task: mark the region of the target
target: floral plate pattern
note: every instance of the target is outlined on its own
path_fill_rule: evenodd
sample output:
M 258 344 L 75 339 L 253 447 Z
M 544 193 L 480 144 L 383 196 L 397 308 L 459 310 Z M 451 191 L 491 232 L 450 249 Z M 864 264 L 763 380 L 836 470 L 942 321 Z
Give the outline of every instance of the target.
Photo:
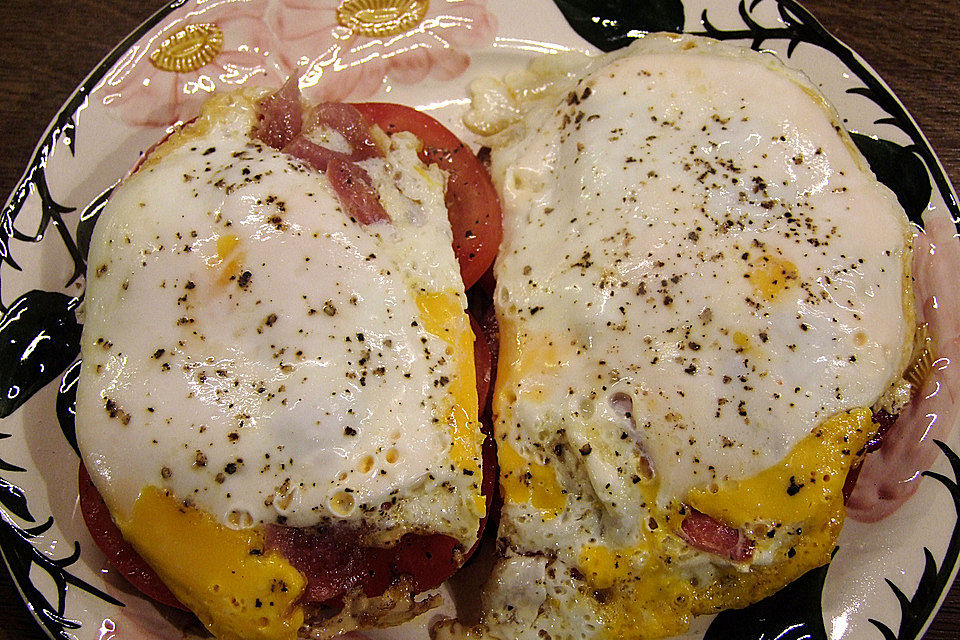
M 872 70 L 793 0 L 662 0 L 640 3 L 547 0 L 525 3 L 518 21 L 516 3 L 493 0 L 176 0 L 157 13 L 116 48 L 78 89 L 56 117 L 0 217 L 0 549 L 31 611 L 50 637 L 111 639 L 203 637 L 193 617 L 145 601 L 109 567 L 90 539 L 75 508 L 76 496 L 60 490 L 59 473 L 77 464 L 72 412 L 79 362 L 79 326 L 73 312 L 82 299 L 85 259 L 92 227 L 111 190 L 137 158 L 175 122 L 191 118 L 207 94 L 249 83 L 277 86 L 299 69 L 302 89 L 310 100 L 391 100 L 428 110 L 468 141 L 475 141 L 460 123 L 470 79 L 520 67 L 533 55 L 569 49 L 609 51 L 624 46 L 643 32 L 658 30 L 695 33 L 775 52 L 790 65 L 804 70 L 834 103 L 878 178 L 894 191 L 913 222 L 926 231 L 918 237 L 919 252 L 937 256 L 925 265 L 935 272 L 960 267 L 960 253 L 952 220 L 960 218 L 956 197 L 936 157 L 909 114 Z M 851 502 L 851 513 L 832 563 L 807 575 L 770 598 L 747 609 L 699 619 L 685 637 L 692 639 L 918 639 L 952 581 L 960 552 L 960 436 L 957 429 L 960 394 L 947 377 L 957 345 L 932 364 L 936 372 L 922 392 L 940 402 L 922 424 L 927 432 L 877 453 L 864 470 L 866 481 Z M 384 638 L 426 638 L 426 619 L 371 635 Z M 929 308 L 957 304 L 936 288 L 920 292 L 919 303 Z M 925 532 L 922 540 L 898 534 L 905 530 Z M 896 467 L 905 458 L 916 462 L 916 469 Z M 455 611 L 448 597 L 443 614 Z

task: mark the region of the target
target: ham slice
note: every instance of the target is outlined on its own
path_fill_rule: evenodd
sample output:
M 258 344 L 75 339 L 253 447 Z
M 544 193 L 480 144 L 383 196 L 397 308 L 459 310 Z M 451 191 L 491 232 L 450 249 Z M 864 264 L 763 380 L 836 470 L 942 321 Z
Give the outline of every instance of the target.
M 307 577 L 308 582 L 302 598 L 304 602 L 322 603 L 337 599 L 361 583 L 364 572 L 363 548 L 359 545 L 359 536 L 350 530 L 339 528 L 332 528 L 321 533 L 312 530 L 292 527 L 267 526 L 265 540 L 267 549 L 277 549 L 293 566 Z
M 325 172 L 331 160 L 337 160 L 344 163 L 352 162 L 351 155 L 333 150 L 315 143 L 301 133 L 283 147 L 282 151 L 303 161 L 318 171 Z
M 312 131 L 318 126 L 326 126 L 336 131 L 345 139 L 352 149 L 351 161 L 358 161 L 375 157 L 382 157 L 383 153 L 370 133 L 370 124 L 357 108 L 347 103 L 328 103 L 319 103 L 311 109 L 305 119 L 306 124 L 305 131 Z
M 301 132 L 302 126 L 303 112 L 300 100 L 299 79 L 297 74 L 292 74 L 278 91 L 260 102 L 261 114 L 260 124 L 255 132 L 255 137 L 275 149 L 282 149 Z
M 755 545 L 754 541 L 750 539 L 740 530 L 726 525 L 707 515 L 692 508 L 681 524 L 681 531 L 683 538 L 693 547 L 726 558 L 735 562 L 742 562 L 748 560 L 752 557 Z
M 342 103 L 321 103 L 312 108 L 305 118 L 303 132 L 299 133 L 284 146 L 282 150 L 302 160 L 319 171 L 326 171 L 330 160 L 335 159 L 345 163 L 353 163 L 376 157 L 382 157 L 383 153 L 370 133 L 370 125 L 359 111 L 353 105 Z M 351 147 L 351 153 L 336 151 L 313 142 L 307 135 L 318 127 L 326 127 L 338 132 Z
M 405 580 L 415 594 L 435 587 L 456 570 L 463 560 L 456 540 L 441 534 L 406 534 L 395 546 L 387 548 L 367 547 L 362 545 L 362 536 L 357 530 L 341 526 L 333 526 L 321 530 L 279 526 L 267 526 L 265 541 L 267 550 L 277 550 L 299 571 L 307 578 L 307 586 L 302 597 L 303 603 L 314 603 L 337 607 L 342 605 L 342 599 L 355 589 L 361 589 L 367 597 L 377 597 L 401 580 Z
M 360 166 L 354 163 L 331 159 L 327 166 L 326 174 L 342 205 L 349 216 L 362 224 L 367 225 L 379 222 L 386 222 L 390 220 L 380 201 L 375 187 L 368 173 Z
M 279 91 L 261 101 L 260 124 L 254 136 L 271 147 L 289 154 L 303 161 L 313 168 L 326 174 L 347 215 L 364 225 L 380 222 L 389 222 L 390 218 L 381 204 L 378 193 L 369 174 L 357 162 L 371 158 L 382 157 L 383 153 L 370 132 L 370 125 L 355 106 L 343 103 L 323 103 L 313 106 L 304 118 L 297 76 L 290 77 Z M 323 126 L 332 129 L 341 135 L 351 148 L 350 153 L 333 150 L 313 142 L 306 136 L 317 127 Z

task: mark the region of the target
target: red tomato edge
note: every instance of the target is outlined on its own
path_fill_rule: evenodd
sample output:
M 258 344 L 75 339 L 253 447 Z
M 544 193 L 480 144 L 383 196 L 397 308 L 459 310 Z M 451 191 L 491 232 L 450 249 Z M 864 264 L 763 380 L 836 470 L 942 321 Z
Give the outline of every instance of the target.
M 390 103 L 367 102 L 353 104 L 365 117 L 389 134 L 401 131 L 407 131 L 417 136 L 424 145 L 419 157 L 426 163 L 434 163 L 449 172 L 447 199 L 448 214 L 452 228 L 454 249 L 458 259 L 465 288 L 469 289 L 488 270 L 496 255 L 502 235 L 502 215 L 499 200 L 486 168 L 469 147 L 441 123 L 431 116 L 407 106 Z
M 111 564 L 135 587 L 144 594 L 161 603 L 184 610 L 189 610 L 176 599 L 156 573 L 123 537 L 119 529 L 112 519 L 103 498 L 91 480 L 84 464 L 80 461 L 78 473 L 79 504 L 84 521 L 95 543 Z

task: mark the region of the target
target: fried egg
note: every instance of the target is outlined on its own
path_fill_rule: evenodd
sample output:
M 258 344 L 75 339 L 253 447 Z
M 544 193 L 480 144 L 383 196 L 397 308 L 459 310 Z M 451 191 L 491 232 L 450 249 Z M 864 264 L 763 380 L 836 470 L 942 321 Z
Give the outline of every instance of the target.
M 198 119 L 164 141 L 112 194 L 97 223 L 89 254 L 76 425 L 83 461 L 121 531 L 182 602 L 219 638 L 295 638 L 306 614 L 298 601 L 307 579 L 276 551 L 264 551 L 264 526 L 345 527 L 360 532 L 364 545 L 388 546 L 407 533 L 441 533 L 456 539 L 465 550 L 473 545 L 486 504 L 480 493 L 480 441 L 471 330 L 444 202 L 445 174 L 417 159 L 418 141 L 407 133 L 377 138 L 385 156 L 362 161 L 391 220 L 363 226 L 345 213 L 326 176 L 250 137 L 263 91 L 250 89 L 211 98 Z
M 493 147 L 492 173 L 504 204 L 504 238 L 496 265 L 495 299 L 502 341 L 494 405 L 503 499 L 497 562 L 484 594 L 483 633 L 500 639 L 569 638 L 657 638 L 684 632 L 693 615 L 746 606 L 829 560 L 844 517 L 842 489 L 848 470 L 875 429 L 870 408 L 902 398 L 915 327 L 910 277 L 911 228 L 893 193 L 878 183 L 829 104 L 807 78 L 768 55 L 692 36 L 652 35 L 615 54 L 588 58 L 545 58 L 501 81 L 487 79 L 474 86 L 474 108 L 465 121 Z

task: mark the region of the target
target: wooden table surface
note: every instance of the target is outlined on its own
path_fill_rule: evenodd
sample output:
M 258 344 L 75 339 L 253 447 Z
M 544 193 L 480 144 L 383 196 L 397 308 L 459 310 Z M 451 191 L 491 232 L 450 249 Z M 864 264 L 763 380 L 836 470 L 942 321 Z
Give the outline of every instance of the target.
M 0 24 L 6 25 L 0 43 L 0 114 L 3 120 L 0 132 L 0 194 L 9 194 L 18 180 L 46 126 L 73 89 L 111 48 L 166 1 L 160 0 L 3 0 L 0 4 Z M 912 113 L 938 154 L 954 185 L 960 185 L 960 39 L 960 3 L 956 0 L 803 0 L 804 5 L 829 29 L 859 53 L 879 72 Z M 39 640 L 46 637 L 28 613 L 6 571 L 0 568 L 0 640 Z M 925 637 L 929 640 L 956 640 L 960 635 L 960 583 L 954 586 Z

